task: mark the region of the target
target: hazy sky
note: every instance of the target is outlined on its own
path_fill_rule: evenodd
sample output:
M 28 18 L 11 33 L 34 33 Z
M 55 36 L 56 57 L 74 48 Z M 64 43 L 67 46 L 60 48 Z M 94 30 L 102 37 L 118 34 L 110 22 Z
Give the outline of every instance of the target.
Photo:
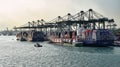
M 43 19 L 47 21 L 49 21 L 56 17 L 60 15 L 61 16 L 66 15 L 68 13 L 75 14 L 80 11 L 82 10 L 86 11 L 90 8 L 91 8 L 101 14 L 109 18 L 114 18 L 116 23 L 118 24 L 116 25 L 120 25 L 120 0 L 0 0 L 0 30 L 2 29 L 6 29 L 4 28 L 8 27 L 12 29 L 15 26 L 19 26 L 24 24 L 28 22 L 29 21 L 33 21 L 33 20 L 35 21 L 39 19 Z

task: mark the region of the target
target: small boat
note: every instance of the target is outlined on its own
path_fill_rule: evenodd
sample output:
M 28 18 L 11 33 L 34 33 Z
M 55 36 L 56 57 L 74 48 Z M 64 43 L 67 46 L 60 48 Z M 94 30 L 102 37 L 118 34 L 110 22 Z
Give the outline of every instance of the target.
M 41 47 L 43 46 L 38 43 L 37 43 L 33 46 L 37 47 Z
M 114 41 L 114 46 L 120 46 L 120 41 Z

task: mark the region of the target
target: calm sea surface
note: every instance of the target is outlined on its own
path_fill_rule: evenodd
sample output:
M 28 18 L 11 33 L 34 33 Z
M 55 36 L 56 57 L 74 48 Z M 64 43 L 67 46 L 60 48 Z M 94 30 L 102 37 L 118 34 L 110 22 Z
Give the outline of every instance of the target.
M 0 36 L 0 67 L 120 67 L 120 47 L 74 47 L 62 46 L 50 44 L 47 42 L 39 42 L 39 43 L 44 46 L 40 48 L 34 47 L 35 42 L 24 42 L 16 41 L 16 37 L 14 36 Z

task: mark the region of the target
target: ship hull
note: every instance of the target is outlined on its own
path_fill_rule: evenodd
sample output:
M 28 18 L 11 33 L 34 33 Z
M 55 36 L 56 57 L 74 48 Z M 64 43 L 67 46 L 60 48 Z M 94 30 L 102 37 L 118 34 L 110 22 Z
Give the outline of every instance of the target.
M 92 42 L 84 41 L 83 44 L 85 46 L 91 46 L 104 47 L 109 46 L 113 46 L 115 44 L 113 42 L 115 41 L 111 40 L 109 41 L 96 41 Z

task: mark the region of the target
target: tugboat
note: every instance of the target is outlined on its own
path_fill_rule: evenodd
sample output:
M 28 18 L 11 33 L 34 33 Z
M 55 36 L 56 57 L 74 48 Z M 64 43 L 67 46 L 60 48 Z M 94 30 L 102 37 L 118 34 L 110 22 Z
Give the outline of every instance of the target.
M 27 31 L 21 32 L 16 35 L 17 39 L 17 40 L 24 41 L 45 41 L 45 36 L 43 32 L 39 31 L 31 30 L 33 31 Z

